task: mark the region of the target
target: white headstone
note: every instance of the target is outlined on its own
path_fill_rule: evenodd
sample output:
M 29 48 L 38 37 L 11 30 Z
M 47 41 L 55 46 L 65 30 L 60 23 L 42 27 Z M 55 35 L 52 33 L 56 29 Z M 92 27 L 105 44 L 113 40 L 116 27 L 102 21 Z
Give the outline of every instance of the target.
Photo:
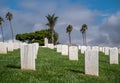
M 10 50 L 12 52 L 14 49 L 14 43 L 10 42 L 9 42 L 7 46 L 9 52 Z
M 94 50 L 86 50 L 85 53 L 85 74 L 94 75 L 98 76 L 99 74 L 99 69 L 98 56 L 98 51 Z
M 0 43 L 0 54 L 7 54 L 7 48 L 5 43 L 1 42 Z
M 76 46 L 69 46 L 69 60 L 78 60 L 78 47 Z
M 48 43 L 48 39 L 46 38 L 44 38 L 44 44 L 47 48 Z
M 30 44 L 26 45 L 22 45 L 21 48 L 21 69 L 26 69 L 35 70 L 35 58 L 34 49 L 34 45 Z
M 58 45 L 57 46 L 57 52 L 61 52 L 62 50 L 62 45 L 60 44 Z
M 105 55 L 109 55 L 109 49 L 111 48 L 108 47 L 106 47 L 104 48 L 105 52 L 104 50 Z
M 92 49 L 93 50 L 99 51 L 99 47 L 97 46 L 93 46 Z
M 91 48 L 92 47 L 88 46 L 87 45 L 86 50 L 91 50 Z
M 120 48 L 118 50 L 120 55 Z
M 62 45 L 62 55 L 68 55 L 68 45 Z
M 109 59 L 111 65 L 112 64 L 118 64 L 118 48 L 114 47 L 116 48 L 111 48 L 110 51 L 110 57 L 109 55 L 110 59 L 109 57 L 110 61 Z
M 39 44 L 37 43 L 33 43 L 34 47 L 35 59 L 37 59 L 38 50 L 39 48 Z
M 103 51 L 103 47 L 99 47 L 99 51 L 102 52 Z
M 54 49 L 54 45 L 51 43 L 52 44 L 48 44 L 48 48 L 53 49 Z
M 81 52 L 83 55 L 86 50 L 86 46 L 81 46 Z
M 78 46 L 79 50 L 81 50 L 81 46 L 80 45 Z

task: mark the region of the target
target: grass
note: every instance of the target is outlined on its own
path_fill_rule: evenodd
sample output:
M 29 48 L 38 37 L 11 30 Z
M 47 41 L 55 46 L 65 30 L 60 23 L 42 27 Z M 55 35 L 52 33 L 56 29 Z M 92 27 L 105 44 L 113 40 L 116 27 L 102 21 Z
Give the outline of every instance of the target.
M 51 50 L 47 48 L 40 48 L 38 54 L 38 56 L 36 60 L 36 69 L 35 71 L 29 70 L 21 70 L 20 67 L 20 51 L 18 50 L 13 51 L 15 52 L 10 52 L 7 54 L 6 55 L 0 54 L 0 83 L 119 83 L 120 81 L 120 65 L 109 65 L 109 57 L 104 55 L 103 53 L 99 53 L 99 75 L 98 77 L 89 75 L 85 75 L 84 72 L 84 55 L 80 54 L 80 51 L 79 54 L 79 60 L 77 61 L 69 61 L 68 56 L 63 56 L 59 53 L 57 53 L 55 49 L 53 50 Z M 120 59 L 120 56 L 119 58 L 120 61 Z M 120 64 L 120 62 L 119 60 L 119 63 Z

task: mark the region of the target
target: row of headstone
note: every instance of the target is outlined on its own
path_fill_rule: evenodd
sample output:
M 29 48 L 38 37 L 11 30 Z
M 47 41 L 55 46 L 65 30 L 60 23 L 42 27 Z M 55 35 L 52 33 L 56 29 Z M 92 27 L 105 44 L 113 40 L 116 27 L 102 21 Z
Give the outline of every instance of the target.
M 14 42 L 16 43 L 8 42 L 9 43 L 6 42 L 2 43 L 4 42 L 0 42 L 0 54 L 7 54 L 8 51 L 12 52 L 13 50 L 18 49 L 19 49 L 21 44 L 23 43 L 20 42 Z
M 35 70 L 35 59 L 37 59 L 37 56 L 39 45 L 38 43 L 33 43 L 35 44 L 22 44 L 20 50 L 20 54 L 21 60 L 20 58 L 21 62 L 21 69 L 34 70 Z

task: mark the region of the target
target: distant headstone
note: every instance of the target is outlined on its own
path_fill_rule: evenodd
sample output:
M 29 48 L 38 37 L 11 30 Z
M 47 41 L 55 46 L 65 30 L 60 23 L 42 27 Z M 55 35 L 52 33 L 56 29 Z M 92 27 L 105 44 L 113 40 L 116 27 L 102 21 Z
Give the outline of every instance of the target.
M 109 57 L 110 64 L 118 64 L 118 48 L 114 47 L 116 48 L 111 48 L 110 51 L 110 57 L 109 55 L 110 59 Z
M 62 55 L 68 55 L 68 45 L 62 45 Z
M 49 47 L 47 48 L 54 49 L 54 45 L 52 43 L 47 45 Z
M 47 48 L 48 44 L 48 39 L 46 38 L 44 38 L 44 44 Z
M 14 49 L 14 43 L 10 42 L 9 42 L 7 46 L 8 50 L 8 51 L 12 52 Z
M 99 52 L 99 47 L 98 46 L 94 46 L 93 45 L 92 50 L 95 50 Z
M 120 55 L 120 48 L 118 50 Z
M 86 50 L 91 50 L 91 48 L 92 47 L 88 46 L 87 45 Z
M 78 60 L 78 47 L 76 46 L 69 46 L 69 60 Z
M 27 44 L 29 45 L 26 44 L 24 45 L 22 45 L 21 48 L 21 69 L 35 70 L 35 59 L 34 46 L 33 44 Z
M 99 47 L 99 51 L 102 52 L 103 51 L 103 47 Z
M 57 46 L 57 52 L 61 52 L 62 50 L 62 45 L 60 44 L 58 45 Z
M 98 76 L 99 74 L 99 69 L 98 56 L 98 51 L 94 50 L 86 50 L 85 53 L 85 74 L 94 75 Z
M 0 54 L 7 54 L 7 48 L 5 43 L 1 42 L 0 43 Z
M 111 48 L 108 47 L 106 47 L 104 48 L 105 52 L 104 50 L 105 55 L 109 55 L 109 49 Z
M 81 46 L 80 45 L 78 46 L 79 50 L 81 50 Z
M 86 46 L 81 46 L 81 52 L 83 55 L 86 50 Z

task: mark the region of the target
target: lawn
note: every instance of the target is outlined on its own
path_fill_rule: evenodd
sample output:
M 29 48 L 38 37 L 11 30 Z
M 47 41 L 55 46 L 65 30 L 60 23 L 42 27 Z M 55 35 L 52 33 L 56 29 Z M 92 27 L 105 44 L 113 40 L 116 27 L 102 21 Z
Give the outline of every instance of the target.
M 21 70 L 20 67 L 20 50 L 15 50 L 14 52 L 10 52 L 6 55 L 4 54 L 0 54 L 0 83 L 120 83 L 120 56 L 119 59 L 119 65 L 110 65 L 109 62 L 109 57 L 104 55 L 103 53 L 99 53 L 99 75 L 98 77 L 89 75 L 85 75 L 84 72 L 84 55 L 80 54 L 80 51 L 79 54 L 79 60 L 77 61 L 69 61 L 68 56 L 64 56 L 59 53 L 57 53 L 55 49 L 53 50 L 46 48 L 40 48 L 38 54 L 38 56 L 36 60 L 36 69 L 35 71 L 29 70 Z

